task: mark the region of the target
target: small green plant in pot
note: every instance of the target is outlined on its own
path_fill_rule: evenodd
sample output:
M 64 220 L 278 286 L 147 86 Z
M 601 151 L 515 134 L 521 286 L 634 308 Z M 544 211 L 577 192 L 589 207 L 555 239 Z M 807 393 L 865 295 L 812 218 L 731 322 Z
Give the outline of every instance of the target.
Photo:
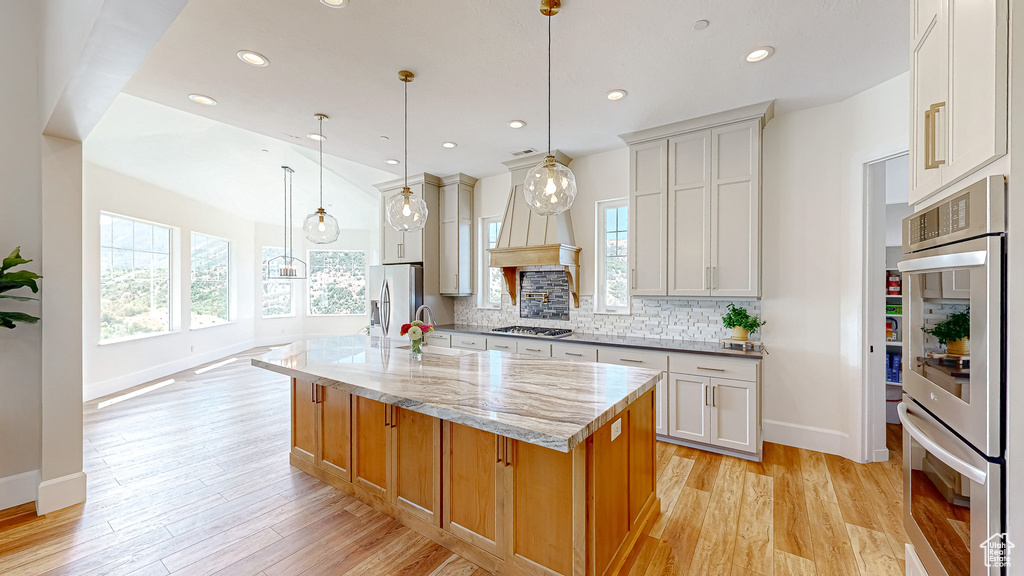
M 0 299 L 10 299 L 18 301 L 26 301 L 37 300 L 37 298 L 4 294 L 6 292 L 27 287 L 34 293 L 38 293 L 38 286 L 36 280 L 43 277 L 28 270 L 9 271 L 14 268 L 32 261 L 20 257 L 20 247 L 16 247 L 8 257 L 4 258 L 0 264 Z M 17 322 L 26 323 L 38 323 L 39 318 L 24 313 L 0 311 L 0 327 L 11 329 L 15 328 Z
M 755 316 L 751 316 L 745 308 L 736 307 L 735 305 L 729 303 L 727 313 L 723 318 L 723 323 L 726 328 L 733 328 L 733 340 L 744 341 L 748 340 L 749 334 L 756 331 L 766 323 Z
M 970 330 L 970 311 L 968 307 L 965 311 L 952 313 L 947 319 L 937 324 L 932 329 L 922 328 L 923 331 L 936 337 L 940 344 L 945 346 L 949 354 L 964 356 L 969 355 L 970 348 L 969 344 Z

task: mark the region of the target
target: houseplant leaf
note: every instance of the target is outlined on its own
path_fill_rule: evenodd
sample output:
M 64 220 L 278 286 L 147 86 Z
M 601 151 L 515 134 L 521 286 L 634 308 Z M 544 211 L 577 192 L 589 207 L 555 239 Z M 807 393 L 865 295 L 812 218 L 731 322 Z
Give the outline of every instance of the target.
M 0 273 L 17 266 L 31 262 L 33 260 L 24 259 L 20 257 L 20 246 L 15 248 L 9 256 L 3 259 L 2 264 L 0 264 Z
M 37 301 L 39 298 L 30 297 L 16 296 L 0 294 L 0 299 L 10 299 L 18 301 Z
M 43 277 L 31 271 L 24 270 L 16 272 L 7 272 L 0 275 L 0 292 L 7 291 L 23 287 L 29 287 L 34 293 L 38 291 L 38 286 L 35 280 Z
M 30 323 L 35 323 L 39 321 L 39 318 L 24 313 L 14 312 L 6 312 L 0 311 L 0 327 L 12 329 L 15 328 L 15 322 Z

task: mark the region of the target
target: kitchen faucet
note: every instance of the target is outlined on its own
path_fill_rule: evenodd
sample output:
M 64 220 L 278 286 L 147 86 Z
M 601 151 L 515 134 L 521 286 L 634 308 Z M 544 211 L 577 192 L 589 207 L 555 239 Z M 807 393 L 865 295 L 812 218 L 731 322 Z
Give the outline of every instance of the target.
M 434 320 L 431 309 L 425 305 L 421 305 L 416 311 L 414 316 L 414 320 L 418 320 L 430 325 L 434 325 Z M 421 321 L 421 312 L 424 318 Z

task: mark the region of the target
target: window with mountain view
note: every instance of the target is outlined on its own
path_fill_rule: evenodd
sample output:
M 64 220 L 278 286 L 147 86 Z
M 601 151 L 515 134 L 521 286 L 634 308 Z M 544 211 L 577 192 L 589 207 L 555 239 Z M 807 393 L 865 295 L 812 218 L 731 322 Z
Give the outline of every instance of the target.
M 629 313 L 628 267 L 627 260 L 628 236 L 628 209 L 627 198 L 597 202 L 598 226 L 596 242 L 599 252 L 597 266 L 597 287 L 595 294 L 597 312 L 610 313 Z
M 365 252 L 360 251 L 312 250 L 308 253 L 308 300 L 309 316 L 359 315 L 366 313 L 366 293 L 367 285 Z
M 191 232 L 191 328 L 195 329 L 222 324 L 229 322 L 230 298 L 230 241 L 219 238 Z
M 100 214 L 100 340 L 106 342 L 152 334 L 167 333 L 170 329 L 170 262 L 171 228 L 106 213 Z

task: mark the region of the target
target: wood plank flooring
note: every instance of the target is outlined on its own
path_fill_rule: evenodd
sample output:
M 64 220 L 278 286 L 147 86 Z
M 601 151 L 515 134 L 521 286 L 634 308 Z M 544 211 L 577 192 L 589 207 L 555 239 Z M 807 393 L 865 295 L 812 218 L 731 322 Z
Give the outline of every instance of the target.
M 192 370 L 174 375 L 174 384 L 98 410 L 96 400 L 84 406 L 84 453 L 88 484 L 88 502 L 37 518 L 31 504 L 0 512 L 0 574 L 9 575 L 291 575 L 302 574 L 440 576 L 484 576 L 487 572 L 352 498 L 288 466 L 289 395 L 287 378 L 249 366 L 248 359 L 267 350 L 258 349 L 235 356 L 239 360 L 197 376 Z M 764 463 L 755 463 L 663 443 L 657 449 L 662 516 L 634 550 L 623 573 L 631 575 L 894 576 L 903 575 L 902 480 L 899 426 L 888 429 L 889 462 L 861 465 L 834 456 L 766 443 Z

